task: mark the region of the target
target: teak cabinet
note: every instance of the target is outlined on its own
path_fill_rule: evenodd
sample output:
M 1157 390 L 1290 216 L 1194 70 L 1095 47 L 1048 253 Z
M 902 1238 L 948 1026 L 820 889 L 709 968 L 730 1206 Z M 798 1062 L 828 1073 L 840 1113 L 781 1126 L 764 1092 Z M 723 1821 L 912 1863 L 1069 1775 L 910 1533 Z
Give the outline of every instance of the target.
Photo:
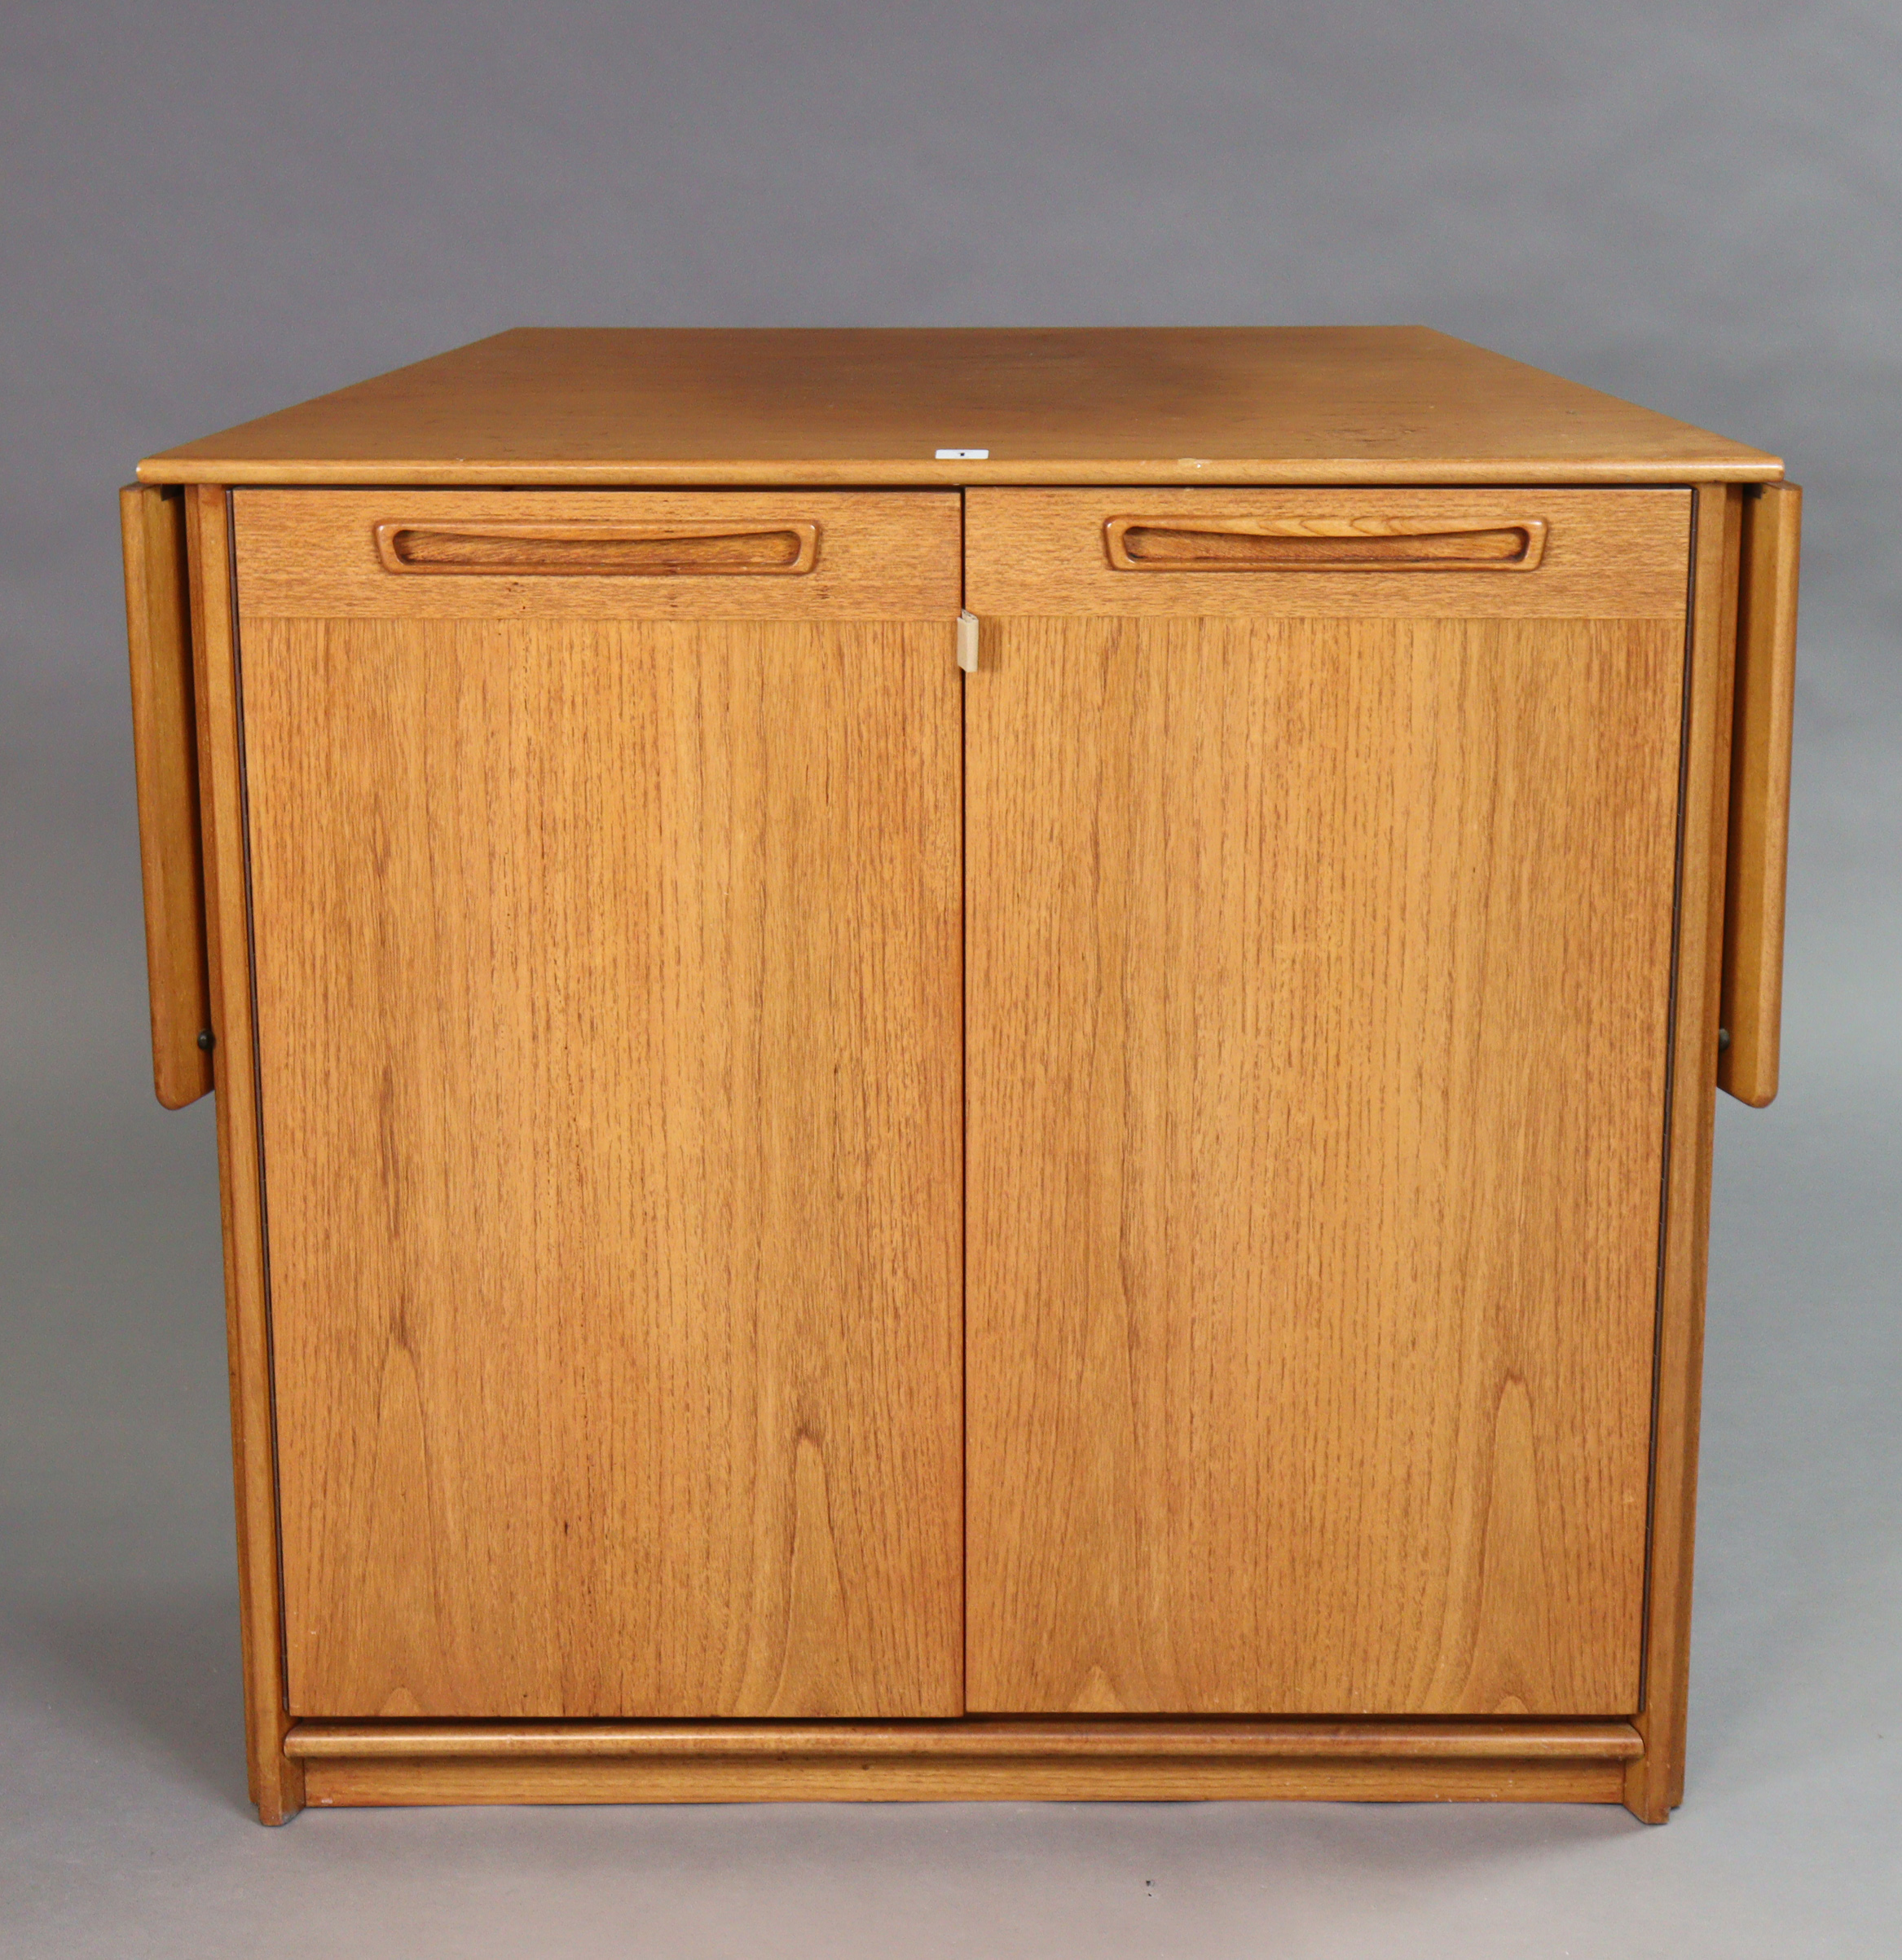
M 1799 504 L 1776 460 L 1427 332 L 1411 329 L 512 333 L 152 460 L 123 496 L 156 1081 L 165 1103 L 218 1091 L 252 1792 L 267 1821 L 311 1803 L 782 1797 L 1316 1795 L 1616 1800 L 1659 1821 L 1681 1794 L 1698 1369 L 1715 1088 L 1762 1103 L 1774 1092 Z

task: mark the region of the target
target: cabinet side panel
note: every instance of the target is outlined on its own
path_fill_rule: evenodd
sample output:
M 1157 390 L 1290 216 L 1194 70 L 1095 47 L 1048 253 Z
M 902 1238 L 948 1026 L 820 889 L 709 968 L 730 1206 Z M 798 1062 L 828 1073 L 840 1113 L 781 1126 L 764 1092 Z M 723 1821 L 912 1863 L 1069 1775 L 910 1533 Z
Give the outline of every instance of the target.
M 1730 1037 L 1718 1064 L 1718 1086 L 1752 1107 L 1763 1107 L 1774 1099 L 1777 1084 L 1795 680 L 1796 614 L 1802 491 L 1785 482 L 1752 491 L 1737 500 L 1740 537 L 1728 832 L 1721 1024 Z
M 187 492 L 206 915 L 223 1242 L 249 1792 L 266 1823 L 280 1823 L 302 1806 L 302 1772 L 282 1751 L 287 1727 L 270 1338 L 259 1155 L 242 766 L 227 497 L 222 490 L 199 487 Z
M 962 1711 L 958 699 L 950 623 L 253 620 L 246 614 L 244 676 L 293 1707 L 329 1715 L 922 1716 Z
M 993 623 L 968 694 L 970 1700 L 984 1711 L 1625 1715 L 1637 1707 L 1684 657 L 1682 612 L 1666 621 L 1010 619 Z
M 186 518 L 182 493 L 128 487 L 121 492 L 134 749 L 155 1087 L 161 1104 L 178 1109 L 211 1091 L 214 1080 L 211 1057 L 200 1047 L 200 1033 L 210 1028 Z
M 1687 729 L 1683 860 L 1680 871 L 1671 1118 L 1666 1190 L 1666 1224 L 1658 1321 L 1656 1425 L 1644 1709 L 1636 1722 L 1646 1742 L 1644 1758 L 1627 1768 L 1627 1802 L 1640 1817 L 1661 1822 L 1682 1796 L 1684 1771 L 1696 1484 L 1722 971 L 1740 535 L 1740 492 L 1720 487 L 1699 491 L 1693 593 L 1690 697 Z

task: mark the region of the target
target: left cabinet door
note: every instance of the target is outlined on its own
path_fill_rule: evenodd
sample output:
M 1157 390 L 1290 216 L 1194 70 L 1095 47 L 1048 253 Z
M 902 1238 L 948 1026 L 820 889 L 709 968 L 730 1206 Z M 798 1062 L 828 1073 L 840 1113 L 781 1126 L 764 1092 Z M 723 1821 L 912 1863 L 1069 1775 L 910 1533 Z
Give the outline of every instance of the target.
M 332 1716 L 929 1716 L 962 1711 L 962 1399 L 959 500 L 949 495 L 253 491 L 233 497 L 244 773 L 290 1713 Z

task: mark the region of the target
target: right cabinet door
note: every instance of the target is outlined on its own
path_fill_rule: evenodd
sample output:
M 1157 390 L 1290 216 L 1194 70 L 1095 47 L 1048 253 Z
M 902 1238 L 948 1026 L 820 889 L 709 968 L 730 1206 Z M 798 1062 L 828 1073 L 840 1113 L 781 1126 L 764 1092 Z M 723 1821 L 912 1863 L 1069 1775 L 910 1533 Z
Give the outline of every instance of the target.
M 966 497 L 967 603 L 984 620 L 980 667 L 966 683 L 967 1707 L 995 1711 L 1622 1716 L 1639 1707 L 1692 512 L 1686 491 L 975 491 Z

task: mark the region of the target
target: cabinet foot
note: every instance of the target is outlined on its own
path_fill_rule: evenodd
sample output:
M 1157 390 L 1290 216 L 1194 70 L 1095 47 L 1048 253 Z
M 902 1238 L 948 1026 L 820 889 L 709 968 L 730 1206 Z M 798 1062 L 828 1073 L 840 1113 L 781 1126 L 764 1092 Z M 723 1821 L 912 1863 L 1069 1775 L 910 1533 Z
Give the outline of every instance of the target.
M 302 1764 L 280 1755 L 275 1762 L 261 1767 L 253 1795 L 261 1823 L 272 1827 L 287 1823 L 306 1806 L 305 1776 Z
M 1655 1755 L 1649 1755 L 1630 1760 L 1625 1767 L 1623 1804 L 1640 1821 L 1650 1825 L 1662 1825 L 1668 1821 L 1672 1810 L 1681 1799 L 1681 1789 L 1674 1789 L 1668 1765 Z

